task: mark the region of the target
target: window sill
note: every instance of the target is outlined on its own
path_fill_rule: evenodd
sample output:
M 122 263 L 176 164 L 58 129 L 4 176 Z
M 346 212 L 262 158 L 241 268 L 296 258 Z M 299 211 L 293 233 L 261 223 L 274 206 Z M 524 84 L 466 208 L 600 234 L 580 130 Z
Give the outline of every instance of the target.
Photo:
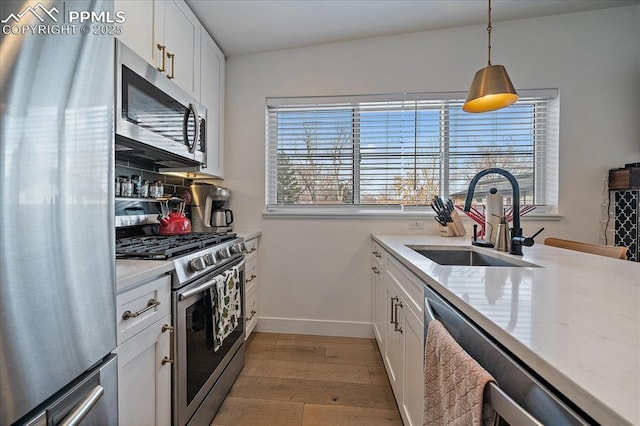
M 335 210 L 326 210 L 288 209 L 283 210 L 263 211 L 262 218 L 269 219 L 345 219 L 368 220 L 405 220 L 424 219 L 431 220 L 435 216 L 433 212 L 429 210 L 396 211 L 356 210 L 345 211 Z M 562 219 L 562 215 L 555 213 L 540 213 L 536 214 L 530 213 L 520 218 L 523 222 L 532 221 L 558 221 Z M 464 222 L 472 220 L 462 214 L 460 216 Z

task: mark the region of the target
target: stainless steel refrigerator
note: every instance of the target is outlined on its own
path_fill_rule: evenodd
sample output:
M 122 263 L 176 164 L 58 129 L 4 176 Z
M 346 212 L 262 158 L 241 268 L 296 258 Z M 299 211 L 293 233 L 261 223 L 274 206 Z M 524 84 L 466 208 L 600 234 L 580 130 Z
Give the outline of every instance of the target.
M 115 271 L 113 207 L 114 37 L 94 32 L 95 25 L 88 21 L 89 32 L 69 20 L 69 11 L 113 12 L 113 1 L 22 1 L 1 0 L 0 4 L 1 38 L 0 144 L 0 424 L 117 424 L 117 358 L 111 353 L 116 346 Z

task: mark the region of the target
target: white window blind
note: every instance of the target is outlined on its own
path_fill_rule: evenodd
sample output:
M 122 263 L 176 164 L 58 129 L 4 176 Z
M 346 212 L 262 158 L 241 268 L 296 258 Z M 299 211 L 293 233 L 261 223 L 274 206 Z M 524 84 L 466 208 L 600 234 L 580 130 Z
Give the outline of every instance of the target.
M 469 180 L 478 172 L 489 167 L 499 167 L 510 171 L 520 182 L 522 204 L 545 204 L 548 193 L 546 167 L 549 146 L 558 141 L 550 136 L 548 119 L 558 111 L 550 106 L 557 95 L 555 89 L 523 92 L 519 101 L 510 107 L 490 113 L 472 114 L 462 112 L 465 93 L 421 93 L 394 95 L 305 98 L 267 98 L 267 210 L 294 208 L 393 208 L 429 205 L 434 195 L 446 196 L 461 202 L 466 195 Z M 506 196 L 511 197 L 511 188 L 503 177 L 488 175 L 476 189 L 478 200 L 493 186 Z

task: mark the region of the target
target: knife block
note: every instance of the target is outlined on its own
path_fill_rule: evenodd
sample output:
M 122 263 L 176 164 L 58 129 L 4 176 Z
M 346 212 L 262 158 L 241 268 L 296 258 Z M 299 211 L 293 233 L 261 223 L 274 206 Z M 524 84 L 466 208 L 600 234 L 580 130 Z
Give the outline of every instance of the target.
M 445 226 L 439 225 L 439 235 L 442 237 L 452 237 L 459 236 L 455 225 L 453 222 L 447 223 L 447 226 Z

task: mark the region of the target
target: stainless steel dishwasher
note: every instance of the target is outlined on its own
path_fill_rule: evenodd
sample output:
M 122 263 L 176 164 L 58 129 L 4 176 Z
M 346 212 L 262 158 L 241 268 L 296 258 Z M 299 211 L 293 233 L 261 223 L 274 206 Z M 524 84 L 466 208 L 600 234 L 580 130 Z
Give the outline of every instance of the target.
M 498 386 L 492 383 L 485 389 L 484 396 L 500 416 L 500 423 L 520 426 L 537 425 L 581 425 L 598 424 L 576 407 L 569 407 L 570 403 L 564 401 L 518 362 L 471 321 L 429 287 L 424 285 L 425 301 L 424 317 L 425 331 L 425 342 L 429 322 L 435 319 L 441 322 L 458 344 L 496 379 Z

